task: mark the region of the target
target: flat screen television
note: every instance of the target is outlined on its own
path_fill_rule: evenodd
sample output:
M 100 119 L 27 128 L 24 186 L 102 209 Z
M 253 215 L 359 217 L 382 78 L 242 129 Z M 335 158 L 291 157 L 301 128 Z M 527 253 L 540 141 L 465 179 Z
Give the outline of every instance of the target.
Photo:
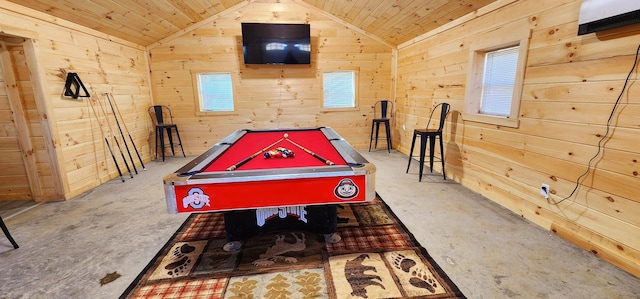
M 310 64 L 311 49 L 310 36 L 310 24 L 283 24 L 261 23 L 242 23 L 242 35 L 244 62 L 246 64 Z

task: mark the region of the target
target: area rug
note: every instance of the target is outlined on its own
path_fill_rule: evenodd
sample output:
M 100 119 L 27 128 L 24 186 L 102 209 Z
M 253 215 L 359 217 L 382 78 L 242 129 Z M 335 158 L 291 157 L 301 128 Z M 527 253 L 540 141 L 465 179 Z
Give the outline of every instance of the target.
M 222 213 L 192 214 L 119 298 L 461 298 L 466 298 L 382 200 L 377 196 L 373 202 L 338 206 L 338 233 L 343 239 L 336 243 L 327 243 L 321 235 L 304 231 L 284 231 L 266 232 L 245 240 L 241 249 L 235 252 L 226 252 L 222 248 L 225 243 L 224 221 Z

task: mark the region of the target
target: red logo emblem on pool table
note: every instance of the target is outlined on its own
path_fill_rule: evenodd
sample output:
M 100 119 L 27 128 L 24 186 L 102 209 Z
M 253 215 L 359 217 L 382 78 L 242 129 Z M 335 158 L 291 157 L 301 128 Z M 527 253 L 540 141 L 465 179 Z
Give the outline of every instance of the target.
M 351 179 L 346 178 L 341 180 L 335 188 L 334 191 L 334 195 L 339 198 L 342 199 L 346 200 L 351 199 L 357 196 L 359 192 L 359 188 L 358 187 Z
M 186 208 L 189 206 L 194 209 L 200 209 L 205 206 L 210 206 L 209 196 L 205 194 L 203 190 L 199 188 L 193 188 L 188 191 L 188 195 L 182 198 L 183 203 L 183 207 Z

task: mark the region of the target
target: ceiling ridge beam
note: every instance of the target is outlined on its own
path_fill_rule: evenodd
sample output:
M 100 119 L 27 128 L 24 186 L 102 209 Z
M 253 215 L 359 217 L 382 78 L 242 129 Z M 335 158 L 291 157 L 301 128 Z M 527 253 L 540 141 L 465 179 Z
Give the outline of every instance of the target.
M 292 0 L 293 2 L 312 10 L 330 19 L 347 27 L 348 28 L 368 37 L 393 49 L 397 49 L 397 46 L 389 43 L 376 35 L 370 33 L 361 28 L 349 23 L 330 13 L 324 10 L 307 3 L 302 0 Z

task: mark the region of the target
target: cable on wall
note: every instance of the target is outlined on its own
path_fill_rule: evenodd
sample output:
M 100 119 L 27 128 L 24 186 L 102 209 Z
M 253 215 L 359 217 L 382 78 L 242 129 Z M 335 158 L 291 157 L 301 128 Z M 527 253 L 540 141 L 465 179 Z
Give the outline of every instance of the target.
M 599 141 L 597 145 L 597 151 L 593 157 L 589 160 L 586 171 L 577 178 L 575 186 L 570 195 L 564 198 L 557 202 L 553 203 L 548 198 L 546 199 L 548 203 L 553 205 L 557 205 L 570 198 L 574 195 L 577 190 L 586 176 L 590 171 L 593 163 L 600 154 L 602 150 L 602 145 L 605 140 L 609 137 L 611 122 L 619 104 L 622 97 L 626 91 L 629 80 L 637 65 L 640 51 L 640 44 L 636 50 L 634 63 L 625 80 L 621 91 L 614 105 L 610 114 L 606 125 L 606 129 L 605 133 Z

